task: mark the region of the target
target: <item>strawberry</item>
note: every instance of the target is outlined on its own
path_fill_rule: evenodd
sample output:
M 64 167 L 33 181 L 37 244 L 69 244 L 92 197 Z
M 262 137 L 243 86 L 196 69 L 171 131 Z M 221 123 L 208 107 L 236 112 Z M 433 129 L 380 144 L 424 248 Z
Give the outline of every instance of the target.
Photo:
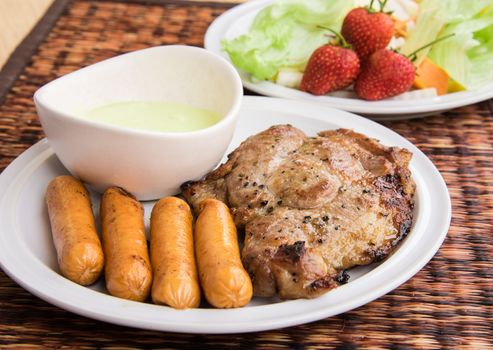
M 369 7 L 362 7 L 351 10 L 344 19 L 341 31 L 342 36 L 351 44 L 361 59 L 365 59 L 374 52 L 380 49 L 386 48 L 394 35 L 394 21 L 388 14 L 383 12 L 387 0 L 379 1 L 380 5 L 380 12 L 376 12 L 372 8 L 372 2 Z
M 352 84 L 360 72 L 360 62 L 356 53 L 351 49 L 340 35 L 336 33 L 343 46 L 334 45 L 328 44 L 320 47 L 313 52 L 307 64 L 300 86 L 301 90 L 306 91 L 315 95 L 323 95 L 333 91 L 345 88 Z
M 414 64 L 408 57 L 390 50 L 385 49 L 381 49 L 372 54 L 364 64 L 362 70 L 355 83 L 354 90 L 358 96 L 366 100 L 379 100 L 398 95 L 407 91 L 412 87 L 415 78 L 416 70 Z

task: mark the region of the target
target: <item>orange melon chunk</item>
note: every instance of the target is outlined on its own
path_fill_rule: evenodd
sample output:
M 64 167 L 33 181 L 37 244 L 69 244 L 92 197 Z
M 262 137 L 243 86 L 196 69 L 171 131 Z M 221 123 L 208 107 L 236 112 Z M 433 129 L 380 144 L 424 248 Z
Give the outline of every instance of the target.
M 398 18 L 393 17 L 394 21 L 394 25 L 395 35 L 398 37 L 402 37 L 407 38 L 408 35 L 407 30 L 407 23 L 403 21 L 396 19 Z
M 419 65 L 416 71 L 416 77 L 414 81 L 414 87 L 419 89 L 432 88 L 436 89 L 438 95 L 443 95 L 448 92 L 449 82 L 449 77 L 447 73 L 441 68 L 435 64 L 428 58 L 426 57 Z

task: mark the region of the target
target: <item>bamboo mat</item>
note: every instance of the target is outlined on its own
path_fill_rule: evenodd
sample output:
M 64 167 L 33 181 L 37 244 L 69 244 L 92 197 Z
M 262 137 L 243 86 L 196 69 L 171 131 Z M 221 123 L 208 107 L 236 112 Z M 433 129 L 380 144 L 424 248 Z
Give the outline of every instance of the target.
M 342 349 L 377 348 L 408 349 L 413 348 L 436 349 L 444 348 L 481 349 L 493 348 L 493 217 L 493 103 L 485 102 L 427 118 L 405 121 L 388 122 L 384 124 L 407 138 L 427 154 L 439 169 L 448 184 L 453 203 L 453 220 L 447 239 L 434 259 L 413 278 L 386 296 L 350 312 L 306 325 L 245 335 L 195 335 L 173 334 L 139 330 L 108 324 L 79 316 L 53 306 L 31 295 L 0 271 L 0 348 L 18 347 L 28 349 L 75 348 L 167 348 L 227 349 L 234 348 L 283 349 L 312 349 L 335 348 Z M 0 169 L 4 169 L 14 158 L 44 136 L 31 97 L 37 88 L 55 78 L 84 66 L 121 53 L 156 45 L 176 43 L 203 46 L 203 36 L 210 22 L 232 5 L 208 2 L 202 4 L 183 1 L 70 1 L 57 21 L 6 94 L 0 107 Z

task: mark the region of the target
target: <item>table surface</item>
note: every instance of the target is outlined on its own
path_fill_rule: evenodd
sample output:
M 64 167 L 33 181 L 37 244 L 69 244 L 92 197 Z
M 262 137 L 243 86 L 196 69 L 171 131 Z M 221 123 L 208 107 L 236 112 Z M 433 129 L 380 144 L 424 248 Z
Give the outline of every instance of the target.
M 27 292 L 0 271 L 0 347 L 45 348 L 102 348 L 106 347 L 147 348 L 198 348 L 225 349 L 233 347 L 274 349 L 369 348 L 453 348 L 476 349 L 493 347 L 493 267 L 491 262 L 493 248 L 493 102 L 487 101 L 426 118 L 382 123 L 411 141 L 427 154 L 441 172 L 449 188 L 453 206 L 453 218 L 447 238 L 438 253 L 422 270 L 406 283 L 375 301 L 344 314 L 300 326 L 250 334 L 222 335 L 195 335 L 164 333 L 127 328 L 85 318 L 50 305 Z M 202 46 L 204 33 L 213 19 L 233 5 L 228 3 L 208 1 L 203 3 L 191 1 L 145 0 L 70 1 L 57 0 L 33 33 L 16 51 L 0 76 L 0 171 L 25 150 L 44 136 L 31 98 L 35 90 L 52 79 L 92 63 L 129 51 L 162 44 L 184 44 Z

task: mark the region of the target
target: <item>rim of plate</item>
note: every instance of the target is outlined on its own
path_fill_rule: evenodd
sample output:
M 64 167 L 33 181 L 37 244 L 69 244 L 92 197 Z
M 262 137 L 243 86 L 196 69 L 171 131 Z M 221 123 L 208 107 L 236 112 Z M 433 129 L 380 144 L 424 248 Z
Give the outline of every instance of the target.
M 0 267 L 14 280 L 27 290 L 44 300 L 63 309 L 91 318 L 116 324 L 145 329 L 176 332 L 221 334 L 260 331 L 302 324 L 339 314 L 363 305 L 387 293 L 400 285 L 417 273 L 433 256 L 441 245 L 447 234 L 451 217 L 451 202 L 445 182 L 433 164 L 418 148 L 396 133 L 368 119 L 321 105 L 314 105 L 307 102 L 265 97 L 245 97 L 241 107 L 241 115 L 260 115 L 268 113 L 283 113 L 298 117 L 305 123 L 312 120 L 366 132 L 370 136 L 383 138 L 395 145 L 408 148 L 414 154 L 411 169 L 417 186 L 418 202 L 418 215 L 411 232 L 398 249 L 380 265 L 354 281 L 339 287 L 316 299 L 301 299 L 265 305 L 226 310 L 208 309 L 175 310 L 167 307 L 130 301 L 110 296 L 76 284 L 66 279 L 48 267 L 29 251 L 21 236 L 17 223 L 21 220 L 19 211 L 20 191 L 25 183 L 33 180 L 30 176 L 54 154 L 46 139 L 40 141 L 22 154 L 8 166 L 0 176 Z
M 299 90 L 289 88 L 266 81 L 256 83 L 249 80 L 249 74 L 235 67 L 238 71 L 245 88 L 260 94 L 268 96 L 311 101 L 352 112 L 369 115 L 386 115 L 399 114 L 403 115 L 424 114 L 418 117 L 425 116 L 432 112 L 436 112 L 464 106 L 485 100 L 493 97 L 493 82 L 487 84 L 479 89 L 468 91 L 463 91 L 430 98 L 407 100 L 363 101 L 365 100 L 327 96 L 315 96 Z M 204 38 L 204 45 L 206 49 L 221 55 L 231 62 L 228 55 L 222 50 L 220 42 L 227 34 L 229 29 L 243 18 L 259 11 L 264 7 L 273 2 L 273 0 L 253 0 L 230 8 L 214 20 L 208 28 Z

